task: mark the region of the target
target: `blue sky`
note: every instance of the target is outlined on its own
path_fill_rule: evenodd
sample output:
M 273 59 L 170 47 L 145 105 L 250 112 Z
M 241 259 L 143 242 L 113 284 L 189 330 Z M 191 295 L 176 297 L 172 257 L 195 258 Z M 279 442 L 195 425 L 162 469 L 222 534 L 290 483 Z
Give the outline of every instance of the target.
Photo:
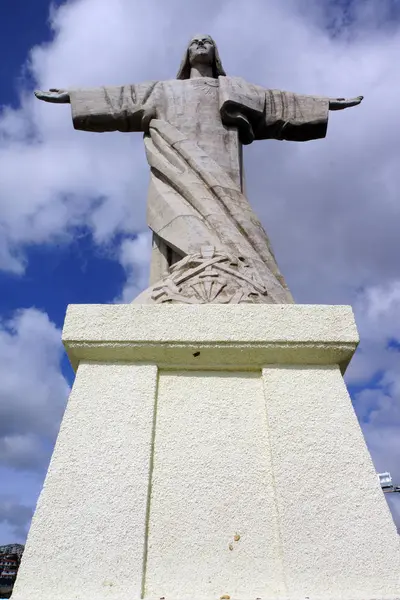
M 120 134 L 86 134 L 72 129 L 69 107 L 44 105 L 33 98 L 33 88 L 88 86 L 174 77 L 187 39 L 196 31 L 210 32 L 217 41 L 226 71 L 264 86 L 334 96 L 366 95 L 361 108 L 331 115 L 327 139 L 302 145 L 267 141 L 246 148 L 245 162 L 249 197 L 273 241 L 279 264 L 298 303 L 353 304 L 362 342 L 345 378 L 377 470 L 390 470 L 400 485 L 400 238 L 399 165 L 400 160 L 397 63 L 400 50 L 398 3 L 387 0 L 320 1 L 308 0 L 249 0 L 245 5 L 237 0 L 195 2 L 191 0 L 146 0 L 76 0 L 68 2 L 13 0 L 3 9 L 0 50 L 3 57 L 0 93 L 0 404 L 0 544 L 24 540 L 52 450 L 73 375 L 60 343 L 60 332 L 68 303 L 105 303 L 131 300 L 146 284 L 150 245 L 145 216 L 148 173 L 140 136 Z M 389 504 L 400 527 L 400 499 L 392 497 Z

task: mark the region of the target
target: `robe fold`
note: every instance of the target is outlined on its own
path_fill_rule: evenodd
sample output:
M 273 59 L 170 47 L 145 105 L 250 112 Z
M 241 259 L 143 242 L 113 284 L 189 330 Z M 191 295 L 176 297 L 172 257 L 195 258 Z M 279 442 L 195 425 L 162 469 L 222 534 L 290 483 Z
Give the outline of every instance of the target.
M 244 257 L 252 263 L 263 281 L 273 302 L 280 303 L 292 303 L 293 299 L 278 268 L 268 237 L 245 196 L 241 146 L 257 140 L 268 139 L 303 141 L 325 137 L 327 128 L 329 104 L 328 98 L 301 95 L 275 90 L 269 90 L 248 83 L 242 79 L 221 76 L 217 79 L 207 78 L 153 82 L 124 86 L 70 90 L 70 97 L 73 122 L 76 129 L 101 132 L 109 131 L 136 132 L 144 131 L 146 114 L 153 116 L 144 138 L 146 153 L 151 173 L 147 210 L 148 224 L 154 235 L 152 282 L 159 280 L 167 266 L 185 255 L 199 252 L 201 246 L 212 246 L 236 257 Z

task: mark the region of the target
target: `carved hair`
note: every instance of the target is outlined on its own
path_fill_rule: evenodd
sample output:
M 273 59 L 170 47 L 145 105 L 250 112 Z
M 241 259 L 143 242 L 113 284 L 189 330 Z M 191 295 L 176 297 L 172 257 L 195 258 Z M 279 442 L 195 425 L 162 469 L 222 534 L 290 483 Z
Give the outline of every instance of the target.
M 217 46 L 212 37 L 208 35 L 207 36 L 212 43 L 214 47 L 213 75 L 213 77 L 217 79 L 220 76 L 226 76 L 226 73 L 222 65 Z M 189 79 L 190 75 L 191 67 L 189 57 L 189 47 L 192 40 L 191 40 L 188 45 L 183 59 L 176 77 L 178 79 Z

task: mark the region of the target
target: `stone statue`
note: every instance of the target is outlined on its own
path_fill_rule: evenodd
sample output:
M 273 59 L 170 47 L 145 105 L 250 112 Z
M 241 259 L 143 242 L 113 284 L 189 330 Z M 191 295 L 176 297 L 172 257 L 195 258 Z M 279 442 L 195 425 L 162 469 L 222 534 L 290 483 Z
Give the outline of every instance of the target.
M 127 132 L 144 132 L 144 142 L 151 175 L 148 199 L 148 224 L 153 233 L 150 285 L 134 302 L 236 303 L 244 302 L 292 303 L 293 299 L 276 262 L 268 237 L 246 198 L 241 146 L 263 139 L 306 141 L 325 137 L 329 110 L 338 110 L 357 105 L 362 101 L 362 96 L 350 100 L 301 95 L 252 85 L 241 78 L 226 76 L 215 42 L 209 35 L 196 35 L 189 43 L 176 79 L 102 88 L 40 91 L 35 92 L 37 98 L 48 102 L 71 103 L 73 124 L 76 129 L 94 132 L 118 131 Z

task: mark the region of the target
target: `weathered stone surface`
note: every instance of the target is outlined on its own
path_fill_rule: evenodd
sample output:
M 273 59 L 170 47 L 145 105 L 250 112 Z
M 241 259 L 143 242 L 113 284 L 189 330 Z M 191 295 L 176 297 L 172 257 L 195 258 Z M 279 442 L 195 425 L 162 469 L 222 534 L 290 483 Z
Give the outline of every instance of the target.
M 215 44 L 210 36 L 198 35 L 191 40 L 175 80 L 152 82 L 121 86 L 35 93 L 42 100 L 71 103 L 73 123 L 76 129 L 95 131 L 145 132 L 146 153 L 151 172 L 148 202 L 148 224 L 154 235 L 150 283 L 160 280 L 165 270 L 180 258 L 198 253 L 203 246 L 214 246 L 218 252 L 244 258 L 253 264 L 267 289 L 269 301 L 275 303 L 292 303 L 293 299 L 279 270 L 266 233 L 251 208 L 245 194 L 241 145 L 264 139 L 303 141 L 325 137 L 329 111 L 356 105 L 362 98 L 347 100 L 303 95 L 268 89 L 248 83 L 243 78 L 226 76 Z
M 139 296 L 135 302 L 140 303 L 169 303 L 203 304 L 214 303 L 220 304 L 259 303 L 272 303 L 267 290 L 253 265 L 246 258 L 229 255 L 223 252 L 216 252 L 214 247 L 203 247 L 198 254 L 189 255 L 169 268 L 169 272 L 162 280 Z

